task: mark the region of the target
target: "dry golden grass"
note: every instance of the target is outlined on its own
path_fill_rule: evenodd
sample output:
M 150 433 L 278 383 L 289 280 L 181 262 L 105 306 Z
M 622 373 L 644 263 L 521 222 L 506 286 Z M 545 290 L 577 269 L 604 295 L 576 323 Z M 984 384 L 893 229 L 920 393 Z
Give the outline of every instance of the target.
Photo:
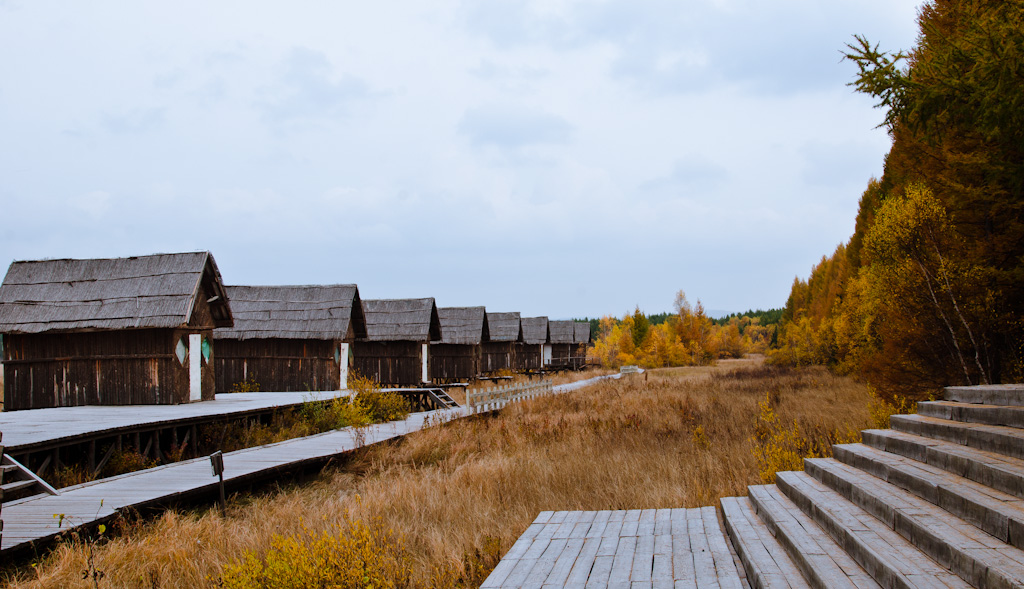
M 820 369 L 787 370 L 761 367 L 757 361 L 732 361 L 719 366 L 661 370 L 605 382 L 576 392 L 510 406 L 496 416 L 465 419 L 413 434 L 398 443 L 367 448 L 340 469 L 328 472 L 304 487 L 233 500 L 226 519 L 213 510 L 194 513 L 170 512 L 96 548 L 96 567 L 105 573 L 102 587 L 216 587 L 223 567 L 251 550 L 263 555 L 275 534 L 288 536 L 326 529 L 347 515 L 366 522 L 380 518 L 403 539 L 422 585 L 439 568 L 461 576 L 466 585 L 477 584 L 540 511 L 691 507 L 715 503 L 719 497 L 745 494 L 747 485 L 761 482 L 752 437 L 762 402 L 767 399 L 781 423 L 797 423 L 806 435 L 825 439 L 870 425 L 869 396 L 863 386 Z M 80 545 L 62 545 L 35 568 L 36 579 L 24 579 L 18 587 L 85 587 L 86 550 Z

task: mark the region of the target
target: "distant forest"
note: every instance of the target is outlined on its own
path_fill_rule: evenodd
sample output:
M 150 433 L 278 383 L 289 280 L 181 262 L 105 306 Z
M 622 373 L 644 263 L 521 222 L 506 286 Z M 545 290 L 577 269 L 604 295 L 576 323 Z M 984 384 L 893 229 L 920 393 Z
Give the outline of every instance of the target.
M 620 319 L 590 320 L 599 338 L 594 351 L 607 366 L 630 361 L 653 366 L 699 363 L 745 351 L 766 351 L 771 364 L 824 364 L 839 373 L 857 375 L 885 399 L 921 399 L 938 393 L 943 386 L 1019 382 L 1024 374 L 1024 91 L 1024 0 L 930 0 L 918 11 L 919 40 L 910 52 L 887 52 L 867 38 L 855 36 L 843 53 L 859 69 L 850 86 L 876 99 L 893 142 L 881 178 L 870 179 L 861 198 L 853 236 L 813 267 L 807 280 L 796 278 L 784 309 L 748 312 L 714 320 L 706 318 L 700 303 L 691 308 L 682 294 L 675 312 L 646 316 L 638 310 Z

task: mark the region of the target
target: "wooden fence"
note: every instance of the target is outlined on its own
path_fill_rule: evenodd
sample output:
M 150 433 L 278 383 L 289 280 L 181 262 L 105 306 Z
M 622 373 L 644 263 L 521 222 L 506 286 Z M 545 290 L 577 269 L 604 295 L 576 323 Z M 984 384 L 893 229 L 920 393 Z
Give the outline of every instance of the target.
M 552 382 L 548 380 L 537 382 L 531 382 L 493 387 L 475 390 L 467 390 L 466 399 L 466 407 L 469 414 L 498 410 L 511 402 L 534 398 L 544 395 L 551 395 L 554 391 Z

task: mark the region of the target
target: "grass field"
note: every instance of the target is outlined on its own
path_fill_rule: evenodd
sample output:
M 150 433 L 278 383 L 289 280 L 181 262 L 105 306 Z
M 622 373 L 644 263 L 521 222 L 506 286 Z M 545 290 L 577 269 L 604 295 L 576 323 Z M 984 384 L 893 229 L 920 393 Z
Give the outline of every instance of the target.
M 765 367 L 755 360 L 721 361 L 719 366 L 659 370 L 599 384 L 579 391 L 514 405 L 495 415 L 461 420 L 410 435 L 400 442 L 366 448 L 340 467 L 323 472 L 313 483 L 232 499 L 226 518 L 211 510 L 169 512 L 153 521 L 133 524 L 126 530 L 94 546 L 94 569 L 103 572 L 100 587 L 217 587 L 227 566 L 235 563 L 225 586 L 252 586 L 265 561 L 297 582 L 261 586 L 290 587 L 327 566 L 306 563 L 328 535 L 353 539 L 343 550 L 353 550 L 349 563 L 363 553 L 386 569 L 374 572 L 358 571 L 359 579 L 381 578 L 374 586 L 477 586 L 539 511 L 688 507 L 715 504 L 720 497 L 745 494 L 746 485 L 762 483 L 765 467 L 790 467 L 798 454 L 826 453 L 831 442 L 848 439 L 872 424 L 866 387 L 818 368 L 783 370 Z M 20 587 L 88 587 L 90 543 L 69 541 L 10 581 Z

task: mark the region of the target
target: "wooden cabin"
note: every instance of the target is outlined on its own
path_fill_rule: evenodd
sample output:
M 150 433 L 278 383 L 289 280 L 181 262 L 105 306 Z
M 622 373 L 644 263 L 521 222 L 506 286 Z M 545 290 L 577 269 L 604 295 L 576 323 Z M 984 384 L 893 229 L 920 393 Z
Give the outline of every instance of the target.
M 482 359 L 481 372 L 488 374 L 492 374 L 503 371 L 513 371 L 516 367 L 515 360 L 516 344 L 522 342 L 523 336 L 520 313 L 516 312 L 492 313 L 487 314 L 487 321 L 490 334 L 490 341 L 482 345 Z
M 591 325 L 589 321 L 576 321 L 574 327 L 574 339 L 576 346 L 574 364 L 574 369 L 583 369 L 587 364 L 587 354 L 589 345 L 591 341 Z
M 110 259 L 66 259 L 13 262 L 0 288 L 0 320 L 5 410 L 91 405 L 175 404 L 214 399 L 213 329 L 232 326 L 233 318 L 223 282 L 211 253 L 197 252 Z
M 541 370 L 544 365 L 544 350 L 548 343 L 548 317 L 543 317 L 521 318 L 523 337 L 523 342 L 517 345 L 516 354 L 516 366 L 519 371 Z
M 367 333 L 367 338 L 358 341 L 353 347 L 353 369 L 358 375 L 371 378 L 383 385 L 392 386 L 417 386 L 430 382 L 429 363 L 429 345 L 431 341 L 441 340 L 442 334 L 437 308 L 433 298 L 417 299 L 369 300 L 362 301 Z
M 549 331 L 551 356 L 549 364 L 550 367 L 564 369 L 573 367 L 572 360 L 576 348 L 575 341 L 575 327 L 574 322 L 570 320 L 564 321 L 549 321 Z
M 481 373 L 482 345 L 490 340 L 485 307 L 478 307 L 443 307 L 438 309 L 442 339 L 431 343 L 429 354 L 430 373 L 431 381 L 439 384 L 471 381 Z
M 234 317 L 234 327 L 214 330 L 217 353 L 215 357 L 216 392 L 228 392 L 241 382 L 255 382 L 261 391 L 318 391 L 341 390 L 347 388 L 351 345 L 356 338 L 365 338 L 367 334 L 361 302 L 356 285 L 320 285 L 314 286 L 226 286 Z

